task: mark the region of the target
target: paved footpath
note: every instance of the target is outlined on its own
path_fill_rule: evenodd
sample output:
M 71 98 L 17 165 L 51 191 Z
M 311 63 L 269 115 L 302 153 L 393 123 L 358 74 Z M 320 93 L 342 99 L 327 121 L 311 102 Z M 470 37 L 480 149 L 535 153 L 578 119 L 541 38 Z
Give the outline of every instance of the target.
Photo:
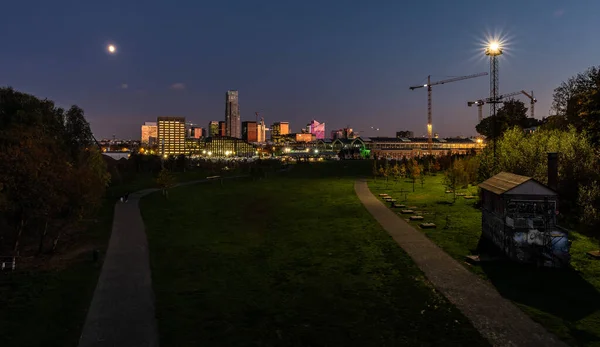
M 112 231 L 106 256 L 79 341 L 79 347 L 103 346 L 118 347 L 154 347 L 159 345 L 154 306 L 154 298 L 149 261 L 148 245 L 139 205 L 140 198 L 159 189 L 147 189 L 130 194 L 128 203 L 117 203 L 115 207 Z M 177 184 L 181 186 L 211 181 L 206 179 Z M 233 179 L 244 176 L 234 176 L 221 179 Z
M 355 191 L 362 203 L 373 216 L 401 247 L 405 250 L 427 277 L 432 284 L 469 319 L 475 328 L 494 346 L 567 346 L 531 319 L 511 302 L 500 295 L 495 288 L 465 268 L 439 248 L 422 233 L 414 228 L 386 206 L 370 192 L 366 181 L 360 180 L 355 182 Z

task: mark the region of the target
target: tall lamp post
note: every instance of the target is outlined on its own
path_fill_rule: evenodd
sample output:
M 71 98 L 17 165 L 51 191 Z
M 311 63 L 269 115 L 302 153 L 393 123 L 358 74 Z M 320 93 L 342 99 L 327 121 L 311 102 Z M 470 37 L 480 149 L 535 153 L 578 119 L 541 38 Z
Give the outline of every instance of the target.
M 493 167 L 495 172 L 497 165 L 496 147 L 497 135 L 497 121 L 496 117 L 497 105 L 500 101 L 498 97 L 499 83 L 499 61 L 498 63 L 499 56 L 503 54 L 503 50 L 499 41 L 491 41 L 485 49 L 485 55 L 490 57 L 490 96 L 489 100 L 490 108 L 490 116 L 494 116 L 492 124 L 493 146 L 493 161 L 494 159 Z

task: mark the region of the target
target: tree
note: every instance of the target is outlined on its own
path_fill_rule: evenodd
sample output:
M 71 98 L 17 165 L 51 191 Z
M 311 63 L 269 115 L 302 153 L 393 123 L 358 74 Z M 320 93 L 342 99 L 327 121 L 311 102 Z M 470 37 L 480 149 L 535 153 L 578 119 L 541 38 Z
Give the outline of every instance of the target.
M 400 165 L 400 177 L 405 178 L 407 174 L 407 170 L 406 165 L 404 162 Z
M 157 183 L 161 189 L 163 196 L 168 199 L 168 189 L 174 186 L 175 184 L 175 179 L 174 177 L 169 170 L 163 168 L 160 172 L 157 178 Z
M 389 162 L 389 160 L 385 159 L 384 170 L 384 176 L 386 180 L 386 184 L 388 181 L 389 177 L 391 174 L 391 168 Z
M 415 159 L 411 159 L 409 162 L 409 166 L 410 170 L 409 169 L 410 176 L 409 176 L 412 181 L 413 189 L 413 193 L 415 190 L 415 183 L 417 179 L 421 176 L 421 172 L 420 167 L 418 163 Z
M 396 162 L 392 168 L 391 171 L 393 177 L 395 182 L 397 182 L 397 181 L 400 176 L 400 167 L 397 162 Z
M 0 179 L 2 183 L 2 202 L 0 206 L 0 223 L 9 227 L 0 229 L 0 237 L 14 241 L 13 251 L 18 253 L 23 249 L 22 245 L 28 250 L 36 248 L 38 253 L 42 253 L 47 235 L 53 235 L 54 250 L 62 232 L 75 226 L 87 215 L 94 213 L 94 207 L 98 205 L 109 179 L 104 160 L 94 144 L 89 125 L 83 116 L 83 111 L 74 105 L 65 115 L 63 109 L 55 107 L 53 102 L 15 91 L 10 88 L 0 88 L 0 161 Z M 22 240 L 31 241 L 35 235 L 40 235 L 37 243 L 22 244 Z
M 509 129 L 515 127 L 523 129 L 539 125 L 542 123 L 534 118 L 527 117 L 527 109 L 522 101 L 510 99 L 503 103 L 503 106 L 498 110 L 496 115 L 484 118 L 476 127 L 477 132 L 491 139 L 501 137 L 504 132 Z M 494 134 L 494 126 L 496 128 Z
M 596 67 L 592 66 L 584 72 L 570 78 L 554 90 L 553 99 L 553 111 L 557 117 L 563 118 L 564 122 L 553 121 L 553 125 L 565 123 L 572 125 L 579 131 L 586 131 L 590 136 L 591 142 L 596 145 L 600 143 L 600 66 Z
M 420 173 L 419 177 L 422 188 L 424 187 L 425 178 L 424 169 L 424 165 L 421 165 L 420 168 L 421 175 Z
M 379 174 L 379 168 L 378 170 L 377 160 L 373 160 L 373 164 L 372 173 L 375 180 Z
M 596 180 L 585 186 L 580 186 L 578 200 L 578 204 L 581 208 L 579 219 L 580 222 L 596 230 L 599 225 L 600 227 L 600 185 Z
M 92 134 L 89 124 L 85 119 L 83 110 L 77 106 L 73 106 L 66 112 L 65 119 L 65 137 L 64 139 L 70 151 L 73 160 L 77 160 L 81 159 L 80 153 L 85 149 L 93 146 L 95 141 Z
M 443 184 L 447 189 L 452 191 L 453 197 L 453 204 L 456 200 L 456 190 L 465 185 L 466 178 L 466 174 L 464 170 L 464 166 L 461 160 L 455 160 L 449 169 L 445 171 L 444 176 Z

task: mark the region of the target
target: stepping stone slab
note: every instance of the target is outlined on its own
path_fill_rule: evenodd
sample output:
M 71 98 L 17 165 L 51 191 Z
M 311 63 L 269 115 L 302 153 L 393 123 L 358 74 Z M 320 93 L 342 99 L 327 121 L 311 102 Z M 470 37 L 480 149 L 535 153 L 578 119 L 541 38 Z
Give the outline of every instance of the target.
M 386 193 L 382 193 L 378 195 L 381 197 L 384 197 L 389 195 Z
M 448 193 L 446 194 L 451 193 L 454 191 L 448 190 L 446 190 L 445 193 Z
M 425 218 L 422 216 L 418 215 L 414 215 L 410 217 L 410 220 L 422 220 Z
M 466 193 L 457 193 L 456 196 L 466 196 Z
M 396 199 L 389 199 L 386 201 L 391 202 L 393 202 L 391 203 L 396 202 Z
M 403 204 L 394 204 L 396 203 L 392 204 L 392 207 L 397 208 L 404 208 L 407 206 Z
M 600 260 L 600 251 L 590 251 L 586 253 L 588 254 L 588 255 L 594 259 L 596 259 Z
M 436 225 L 433 223 L 421 223 L 419 226 L 424 229 L 429 229 L 436 228 Z
M 407 208 L 412 209 L 414 209 L 412 210 L 419 208 L 416 206 L 410 206 Z
M 401 210 L 401 213 L 404 214 L 410 214 L 414 213 L 414 211 L 409 209 L 405 210 Z
M 474 196 L 468 195 L 470 196 L 464 196 L 465 199 L 473 199 L 476 197 Z
M 421 211 L 415 211 L 414 214 L 417 215 L 421 215 L 424 213 Z

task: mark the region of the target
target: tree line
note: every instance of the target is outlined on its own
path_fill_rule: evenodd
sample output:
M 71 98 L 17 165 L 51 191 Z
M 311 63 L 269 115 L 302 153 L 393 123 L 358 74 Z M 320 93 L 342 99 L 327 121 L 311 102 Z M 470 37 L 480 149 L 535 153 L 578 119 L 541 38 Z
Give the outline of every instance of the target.
M 11 88 L 0 88 L 0 255 L 29 255 L 55 251 L 63 238 L 81 230 L 84 220 L 95 213 L 100 204 L 110 178 L 104 161 L 81 108 L 73 106 L 67 110 L 56 106 L 52 101 L 16 91 Z

